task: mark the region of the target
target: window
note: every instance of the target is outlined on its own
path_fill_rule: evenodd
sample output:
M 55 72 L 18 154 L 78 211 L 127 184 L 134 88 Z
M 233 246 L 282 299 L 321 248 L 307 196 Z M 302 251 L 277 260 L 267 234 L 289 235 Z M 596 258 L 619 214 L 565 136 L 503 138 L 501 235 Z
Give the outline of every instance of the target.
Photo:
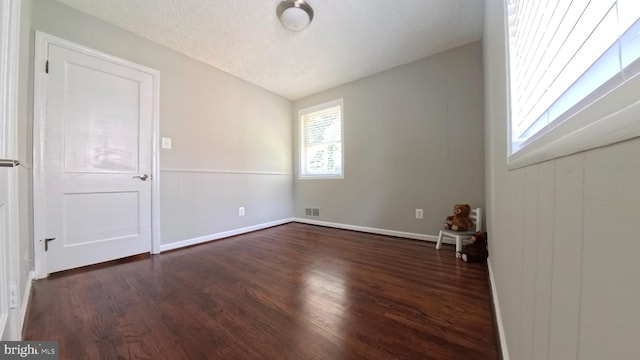
M 616 128 L 632 121 L 630 112 L 640 109 L 637 96 L 629 97 L 631 93 L 637 93 L 640 86 L 640 49 L 640 0 L 566 0 L 552 1 L 530 0 L 508 0 L 507 8 L 510 85 L 510 160 L 533 154 L 540 161 L 623 140 L 605 133 L 616 132 Z M 637 131 L 626 132 L 625 138 L 640 136 L 640 126 Z
M 300 178 L 343 178 L 343 161 L 342 98 L 324 104 L 300 110 L 299 114 L 300 124 Z

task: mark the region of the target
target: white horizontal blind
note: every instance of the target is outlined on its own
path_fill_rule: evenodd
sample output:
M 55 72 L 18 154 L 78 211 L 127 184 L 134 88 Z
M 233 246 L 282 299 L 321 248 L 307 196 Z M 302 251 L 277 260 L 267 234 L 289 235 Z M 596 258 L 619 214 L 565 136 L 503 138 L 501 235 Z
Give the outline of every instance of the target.
M 300 111 L 301 143 L 301 166 L 300 177 L 343 177 L 343 164 L 342 160 L 343 156 L 342 117 L 342 100 L 337 100 L 329 103 L 306 109 Z
M 635 74 L 625 74 L 622 70 L 640 57 L 638 49 L 640 41 L 637 22 L 640 17 L 640 0 L 510 0 L 508 4 L 511 108 L 512 153 L 522 147 L 523 143 L 540 132 L 550 128 L 554 120 L 565 118 L 581 103 L 605 84 L 612 88 L 611 79 L 615 79 L 618 85 Z

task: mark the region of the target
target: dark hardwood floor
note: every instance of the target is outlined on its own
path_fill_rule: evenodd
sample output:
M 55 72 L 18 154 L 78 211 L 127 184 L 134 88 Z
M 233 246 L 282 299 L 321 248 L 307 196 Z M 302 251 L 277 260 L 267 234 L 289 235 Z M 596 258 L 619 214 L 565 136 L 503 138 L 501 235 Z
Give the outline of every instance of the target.
M 498 359 L 486 264 L 465 264 L 455 258 L 453 247 L 446 246 L 438 252 L 431 243 L 293 223 L 213 242 L 154 256 L 142 256 L 55 274 L 34 283 L 24 331 L 24 339 L 59 341 L 60 359 L 426 359 Z

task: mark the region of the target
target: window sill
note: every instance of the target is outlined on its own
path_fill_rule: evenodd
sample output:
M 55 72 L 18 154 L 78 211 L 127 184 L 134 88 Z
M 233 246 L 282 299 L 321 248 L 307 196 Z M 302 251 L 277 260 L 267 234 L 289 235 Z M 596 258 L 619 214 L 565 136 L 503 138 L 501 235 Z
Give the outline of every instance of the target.
M 640 74 L 636 76 L 601 97 L 523 148 L 508 157 L 508 169 L 512 170 L 592 149 L 598 148 L 631 139 L 640 136 L 640 92 Z
M 344 175 L 328 175 L 324 176 L 318 175 L 314 175 L 316 176 L 300 176 L 299 175 L 298 180 L 339 180 L 344 179 Z

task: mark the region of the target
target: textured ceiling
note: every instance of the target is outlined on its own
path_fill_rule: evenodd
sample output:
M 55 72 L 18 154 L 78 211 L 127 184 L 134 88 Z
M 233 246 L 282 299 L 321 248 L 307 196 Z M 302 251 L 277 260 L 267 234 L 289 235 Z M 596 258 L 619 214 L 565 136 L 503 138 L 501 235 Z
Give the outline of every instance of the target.
M 278 0 L 57 0 L 68 5 L 213 66 L 292 100 L 298 99 L 399 65 L 411 62 L 442 51 L 481 39 L 484 0 L 306 0 L 314 8 L 315 16 L 310 26 L 300 32 L 291 32 L 281 25 L 275 14 Z

